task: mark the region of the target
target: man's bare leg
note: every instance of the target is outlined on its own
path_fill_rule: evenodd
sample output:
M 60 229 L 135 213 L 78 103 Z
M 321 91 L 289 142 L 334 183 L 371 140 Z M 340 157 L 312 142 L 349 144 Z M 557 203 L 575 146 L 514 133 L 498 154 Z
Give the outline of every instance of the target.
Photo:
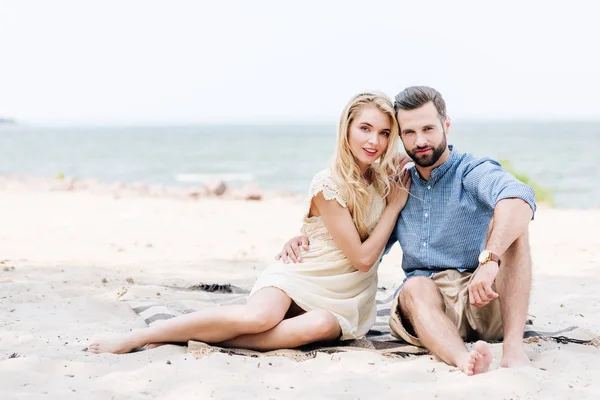
M 448 364 L 456 366 L 466 374 L 471 375 L 487 371 L 492 359 L 491 350 L 489 344 L 483 341 L 477 342 L 474 350 L 468 351 L 454 324 L 445 314 L 442 296 L 437 286 L 431 279 L 424 277 L 413 277 L 406 281 L 400 292 L 400 305 L 402 313 L 411 323 L 419 339 L 428 350 Z
M 243 335 L 219 344 L 224 347 L 231 347 L 267 351 L 277 349 L 287 349 L 294 348 L 311 343 L 322 341 L 330 341 L 339 338 L 341 331 L 339 324 L 334 315 L 327 311 L 323 310 L 313 310 L 289 319 L 285 319 L 272 329 L 262 333 Z
M 530 363 L 523 347 L 523 338 L 529 302 L 532 276 L 532 269 L 528 233 L 524 233 L 513 243 L 505 253 L 495 282 L 500 301 L 504 333 L 503 350 L 503 355 L 500 365 L 502 367 L 513 367 Z
M 264 332 L 271 329 L 282 321 L 292 301 L 283 291 L 270 287 L 259 290 L 251 297 L 246 305 L 239 305 L 212 307 L 170 319 L 154 326 L 133 331 L 126 334 L 105 336 L 92 341 L 88 348 L 91 353 L 103 353 L 107 352 L 119 354 L 125 353 L 149 343 L 180 342 L 195 340 L 211 343 L 222 342 L 244 334 L 252 334 Z

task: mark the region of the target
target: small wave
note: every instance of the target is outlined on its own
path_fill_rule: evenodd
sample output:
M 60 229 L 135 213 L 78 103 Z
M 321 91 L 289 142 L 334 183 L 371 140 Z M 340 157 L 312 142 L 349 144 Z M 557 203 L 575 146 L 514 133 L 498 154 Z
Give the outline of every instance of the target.
M 255 180 L 255 175 L 248 173 L 225 173 L 203 174 L 175 174 L 175 180 L 179 182 L 204 182 L 214 180 L 220 180 L 228 182 L 251 182 Z

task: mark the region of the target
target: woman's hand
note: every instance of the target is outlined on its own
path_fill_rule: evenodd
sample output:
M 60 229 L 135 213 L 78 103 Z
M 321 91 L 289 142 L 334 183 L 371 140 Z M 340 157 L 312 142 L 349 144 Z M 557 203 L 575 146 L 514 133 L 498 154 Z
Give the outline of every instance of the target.
M 414 161 L 406 154 L 404 153 L 399 153 L 394 156 L 393 163 L 394 166 L 396 171 L 402 171 L 407 164 Z
M 392 207 L 399 212 L 403 209 L 407 202 L 409 194 L 410 187 L 412 182 L 410 171 L 404 168 L 400 174 L 395 176 L 390 179 L 390 192 L 386 198 L 387 206 Z
M 276 255 L 275 258 L 277 260 L 282 260 L 285 264 L 292 263 L 298 263 L 302 261 L 301 253 L 300 248 L 301 246 L 306 252 L 309 248 L 309 241 L 307 236 L 303 235 L 304 236 L 297 236 L 293 238 L 286 242 L 281 252 Z

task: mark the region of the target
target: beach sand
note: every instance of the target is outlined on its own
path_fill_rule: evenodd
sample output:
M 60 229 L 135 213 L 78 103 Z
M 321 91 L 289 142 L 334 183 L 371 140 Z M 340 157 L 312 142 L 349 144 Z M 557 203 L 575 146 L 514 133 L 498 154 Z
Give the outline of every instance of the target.
M 600 349 L 590 346 L 539 341 L 525 346 L 534 366 L 515 369 L 498 369 L 501 345 L 493 345 L 495 359 L 490 372 L 470 378 L 427 355 L 395 360 L 365 351 L 330 355 L 320 354 L 314 359 L 299 363 L 286 358 L 249 358 L 216 353 L 197 360 L 184 347 L 171 345 L 127 355 L 96 355 L 82 351 L 94 335 L 111 331 L 127 331 L 145 324 L 119 297 L 130 286 L 144 287 L 157 298 L 174 299 L 177 294 L 166 286 L 187 286 L 200 283 L 231 283 L 248 289 L 287 239 L 298 233 L 305 200 L 299 197 L 268 197 L 260 202 L 201 197 L 197 199 L 138 196 L 116 196 L 114 192 L 49 190 L 7 183 L 0 185 L 0 399 L 27 398 L 67 399 L 186 398 L 253 399 L 280 398 L 391 399 L 406 398 L 565 399 L 600 398 Z M 553 331 L 575 325 L 600 333 L 600 239 L 595 230 L 600 224 L 600 210 L 558 210 L 541 207 L 530 229 L 534 264 L 534 284 L 530 311 L 537 325 Z M 401 253 L 397 245 L 380 266 L 380 285 L 393 286 L 402 281 Z

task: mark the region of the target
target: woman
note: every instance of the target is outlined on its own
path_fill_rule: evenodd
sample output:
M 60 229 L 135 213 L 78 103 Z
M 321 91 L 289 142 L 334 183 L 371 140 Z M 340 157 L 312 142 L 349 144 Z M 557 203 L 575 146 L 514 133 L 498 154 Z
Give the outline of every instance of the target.
M 292 265 L 281 263 L 270 266 L 259 277 L 246 304 L 208 308 L 168 320 L 161 324 L 120 335 L 93 341 L 88 350 L 95 353 L 125 353 L 147 344 L 195 340 L 227 347 L 245 348 L 264 351 L 283 348 L 293 348 L 313 342 L 357 338 L 365 335 L 376 318 L 377 265 L 397 218 L 407 199 L 410 176 L 403 172 L 400 178 L 402 188 L 390 179 L 394 169 L 393 163 L 398 147 L 399 135 L 392 104 L 387 97 L 377 94 L 360 94 L 352 99 L 342 114 L 338 130 L 336 150 L 330 169 L 319 172 L 312 180 L 307 211 L 304 217 L 302 230 L 309 238 L 312 247 L 302 254 L 302 263 Z

